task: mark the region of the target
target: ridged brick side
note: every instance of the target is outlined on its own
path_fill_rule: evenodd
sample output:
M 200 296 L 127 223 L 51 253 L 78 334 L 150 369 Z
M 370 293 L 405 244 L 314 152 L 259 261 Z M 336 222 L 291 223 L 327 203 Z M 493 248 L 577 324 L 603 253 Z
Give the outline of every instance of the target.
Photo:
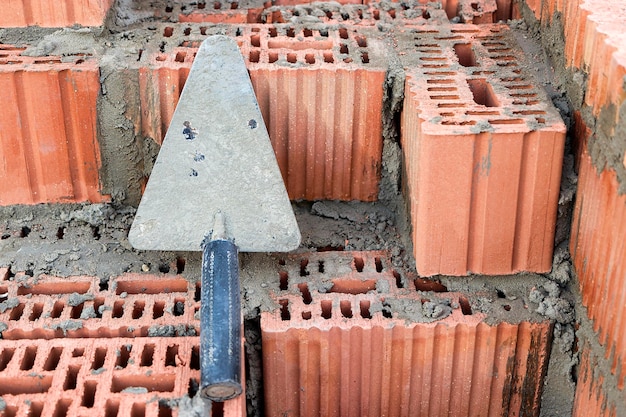
M 607 393 L 604 390 L 606 389 L 604 385 L 605 379 L 597 365 L 597 360 L 591 352 L 589 346 L 585 346 L 581 353 L 576 392 L 574 402 L 573 417 L 616 417 L 618 411 L 623 412 L 626 406 L 626 403 L 622 402 L 622 404 L 609 400 Z
M 92 277 L 72 277 L 72 279 L 41 276 L 34 282 L 29 282 L 28 277 L 19 273 L 10 280 L 0 280 L 0 292 L 8 302 L 7 307 L 0 314 L 0 319 L 6 326 L 1 338 L 11 340 L 28 339 L 144 337 L 151 335 L 191 335 L 199 333 L 199 319 L 196 315 L 199 308 L 199 290 L 183 278 L 173 275 L 127 274 L 111 280 L 108 289 L 100 289 L 99 279 Z
M 24 416 L 28 415 L 65 416 L 103 415 L 108 417 L 125 416 L 166 416 L 189 415 L 191 404 L 179 399 L 197 393 L 200 375 L 199 338 L 195 337 L 175 338 L 56 339 L 52 341 L 32 340 L 3 341 L 0 345 L 0 395 L 6 404 L 3 416 Z M 224 416 L 245 416 L 245 395 L 224 403 L 222 407 L 208 405 L 206 410 L 223 411 Z
M 0 27 L 23 27 L 30 26 L 53 27 L 62 27 L 75 25 L 88 26 L 101 26 L 114 0 L 65 0 L 61 1 L 39 0 L 8 0 L 2 3 L 2 13 L 0 13 Z
M 298 33 L 291 27 L 269 28 L 262 26 L 248 25 L 232 31 L 231 35 L 237 39 L 247 64 L 254 89 L 291 199 L 331 199 L 373 201 L 377 199 L 382 159 L 382 121 L 383 89 L 386 71 L 377 52 L 380 48 L 369 48 L 367 35 L 346 29 L 322 31 L 305 29 Z M 181 44 L 192 47 L 180 48 L 152 57 L 150 67 L 140 70 L 142 87 L 142 128 L 144 135 L 152 137 L 159 141 L 165 132 L 195 53 L 195 48 L 206 35 L 193 33 Z M 166 38 L 173 36 L 174 27 L 165 27 Z M 306 41 L 297 41 L 302 36 Z
M 465 26 L 417 28 L 409 49 L 399 48 L 406 53 L 405 63 L 408 67 L 401 127 L 401 136 L 413 231 L 414 252 L 418 272 L 422 275 L 508 274 L 521 271 L 546 272 L 551 269 L 553 244 L 565 133 L 563 122 L 545 94 L 521 68 L 523 54 L 504 25 Z
M 48 203 L 59 202 L 100 202 L 108 199 L 99 193 L 99 178 L 100 158 L 96 132 L 96 100 L 100 87 L 98 66 L 94 60 L 79 57 L 68 63 L 62 61 L 56 57 L 35 58 L 20 56 L 21 50 L 4 47 L 0 49 L 0 99 L 6 103 L 13 103 L 0 114 L 0 205 Z
M 619 195 L 617 178 L 614 171 L 607 169 L 598 174 L 588 153 L 584 150 L 580 160 L 578 187 L 578 194 L 575 206 L 570 247 L 575 269 L 579 279 L 583 303 L 587 308 L 588 317 L 593 321 L 594 330 L 599 333 L 599 341 L 604 346 L 607 356 L 612 362 L 612 371 L 618 378 L 620 389 L 624 389 L 624 379 L 626 375 L 626 332 L 626 243 L 624 232 L 626 226 L 626 196 Z
M 372 416 L 431 416 L 435 415 L 464 416 L 538 415 L 544 374 L 546 369 L 552 329 L 550 322 L 509 324 L 487 324 L 483 313 L 472 314 L 472 296 L 467 294 L 421 292 L 391 268 L 388 256 L 384 253 L 353 252 L 333 254 L 297 254 L 282 260 L 278 278 L 281 291 L 272 295 L 278 307 L 261 315 L 266 416 L 294 415 L 299 416 L 337 415 Z M 423 322 L 416 322 L 405 315 L 408 310 L 418 315 L 423 305 L 443 303 L 452 307 L 450 315 L 437 319 L 423 317 Z M 520 303 L 506 308 L 523 314 L 524 306 Z

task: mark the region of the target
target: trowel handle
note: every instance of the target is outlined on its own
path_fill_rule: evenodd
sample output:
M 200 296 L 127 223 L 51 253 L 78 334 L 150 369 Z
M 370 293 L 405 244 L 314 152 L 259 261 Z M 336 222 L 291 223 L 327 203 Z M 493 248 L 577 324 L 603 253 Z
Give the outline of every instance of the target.
M 201 395 L 213 401 L 220 402 L 236 397 L 242 393 L 241 376 L 241 306 L 237 246 L 228 239 L 208 241 L 204 246 L 202 266 L 200 350 L 201 368 Z

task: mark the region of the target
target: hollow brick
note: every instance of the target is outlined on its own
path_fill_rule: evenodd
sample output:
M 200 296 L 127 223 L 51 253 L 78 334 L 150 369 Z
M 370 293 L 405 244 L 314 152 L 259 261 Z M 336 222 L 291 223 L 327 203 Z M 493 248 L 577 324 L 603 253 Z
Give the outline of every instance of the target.
M 0 45 L 0 99 L 4 102 L 13 104 L 5 109 L 0 116 L 0 178 L 0 205 L 70 202 L 101 202 L 109 199 L 100 193 L 99 175 L 100 161 L 99 147 L 96 134 L 96 99 L 100 88 L 98 63 L 90 56 L 79 56 L 62 59 L 58 57 L 28 57 L 21 54 L 23 49 Z
M 554 234 L 565 134 L 565 126 L 543 90 L 522 70 L 523 54 L 504 25 L 452 25 L 447 28 L 421 27 L 398 45 L 407 70 L 406 90 L 401 126 L 401 136 L 413 232 L 414 253 L 418 272 L 422 275 L 508 274 L 521 271 L 546 272 L 551 269 Z
M 382 159 L 382 112 L 386 64 L 381 54 L 382 45 L 367 34 L 346 28 L 324 30 L 314 29 L 298 29 L 287 25 L 270 28 L 260 25 L 247 25 L 229 28 L 228 34 L 236 39 L 244 56 L 261 111 L 265 121 L 290 198 L 307 200 L 328 199 L 373 201 L 377 199 Z M 142 82 L 142 125 L 144 133 L 156 139 L 165 132 L 197 47 L 206 35 L 194 29 L 178 49 L 153 56 L 147 69 L 140 70 Z M 163 36 L 168 38 L 184 28 L 172 25 L 163 27 Z
M 65 0 L 61 1 L 39 0 L 9 0 L 3 3 L 3 9 L 0 15 L 0 27 L 8 28 L 13 27 L 39 26 L 44 27 L 63 27 L 76 25 L 87 26 L 101 26 L 109 10 L 113 4 L 114 0 Z
M 344 252 L 340 253 L 305 253 L 287 256 L 279 261 L 279 291 L 272 294 L 277 308 L 261 314 L 266 415 L 277 416 L 287 413 L 300 416 L 315 415 L 448 415 L 452 416 L 517 414 L 523 410 L 528 415 L 538 415 L 541 392 L 551 336 L 551 322 L 488 323 L 487 315 L 471 310 L 472 297 L 477 295 L 417 291 L 414 283 L 393 270 L 385 252 Z M 402 313 L 410 308 L 419 309 L 425 302 L 440 302 L 445 299 L 452 305 L 451 315 L 439 320 L 427 319 L 417 323 Z M 518 312 L 525 311 L 522 302 L 507 307 Z
M 626 274 L 626 243 L 622 232 L 626 226 L 626 197 L 618 192 L 619 186 L 614 170 L 606 169 L 599 174 L 585 148 L 580 160 L 578 184 L 578 197 L 574 208 L 570 246 L 574 267 L 578 276 L 583 305 L 587 308 L 587 315 L 592 320 L 594 329 L 598 334 L 598 340 L 605 347 L 606 356 L 611 362 L 611 370 L 618 378 L 620 389 L 624 389 L 624 378 L 626 378 L 626 364 L 623 360 L 626 355 L 626 288 L 623 281 Z
M 63 415 L 68 416 L 104 415 L 109 416 L 147 416 L 178 415 L 177 400 L 187 395 L 195 395 L 200 376 L 199 337 L 181 337 L 177 338 L 136 338 L 25 340 L 3 340 L 0 346 L 0 395 L 7 405 L 3 416 L 24 416 L 36 414 L 43 416 Z M 209 406 L 216 410 L 223 408 L 223 416 L 245 416 L 245 395 L 223 403 L 223 407 Z

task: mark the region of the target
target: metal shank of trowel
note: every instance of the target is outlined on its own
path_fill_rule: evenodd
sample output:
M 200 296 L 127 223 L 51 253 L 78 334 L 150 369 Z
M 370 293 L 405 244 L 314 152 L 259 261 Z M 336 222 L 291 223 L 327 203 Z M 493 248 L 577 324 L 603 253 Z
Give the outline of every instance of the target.
M 241 375 L 241 306 L 238 264 L 238 250 L 236 245 L 226 238 L 222 215 L 217 213 L 212 238 L 206 242 L 203 249 L 201 299 L 201 333 L 201 395 L 213 401 L 222 402 L 242 394 Z

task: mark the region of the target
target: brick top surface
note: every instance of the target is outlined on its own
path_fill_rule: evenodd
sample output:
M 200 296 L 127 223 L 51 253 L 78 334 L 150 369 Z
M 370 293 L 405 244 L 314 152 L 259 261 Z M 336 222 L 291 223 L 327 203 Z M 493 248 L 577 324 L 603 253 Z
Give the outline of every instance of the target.
M 51 69 L 58 71 L 69 69 L 76 70 L 93 70 L 97 69 L 97 60 L 90 55 L 82 54 L 64 57 L 54 56 L 31 57 L 21 54 L 27 49 L 4 44 L 0 44 L 0 72 L 14 72 L 17 65 L 21 69 L 25 69 L 29 71 L 47 71 Z
M 536 131 L 534 130 L 565 132 L 565 127 L 560 116 L 542 88 L 526 69 L 529 65 L 508 27 L 504 25 L 451 25 L 447 27 L 425 27 L 413 28 L 398 35 L 398 49 L 407 73 L 407 86 L 417 103 L 424 132 L 434 135 L 453 135 L 491 131 L 503 133 Z

